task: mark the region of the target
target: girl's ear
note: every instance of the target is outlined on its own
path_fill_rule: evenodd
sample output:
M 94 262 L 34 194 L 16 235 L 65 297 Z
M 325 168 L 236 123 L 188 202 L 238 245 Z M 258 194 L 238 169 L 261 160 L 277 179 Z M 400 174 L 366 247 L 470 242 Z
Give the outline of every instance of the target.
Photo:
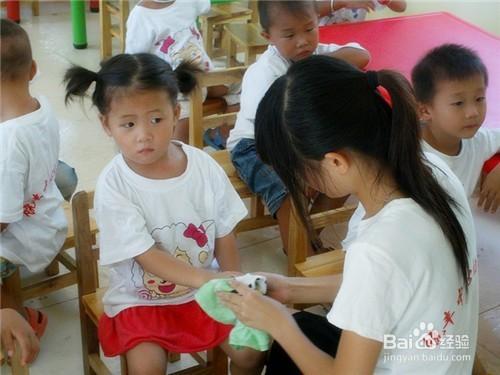
M 424 122 L 428 122 L 432 120 L 430 104 L 427 104 L 419 102 L 417 105 L 417 110 L 419 118 L 420 121 Z
M 351 161 L 346 153 L 338 152 L 330 152 L 324 155 L 327 168 L 339 175 L 345 175 L 348 171 L 351 165 Z
M 99 114 L 99 119 L 101 123 L 103 129 L 106 133 L 107 135 L 111 137 L 112 136 L 111 133 L 108 122 L 108 119 L 106 115 Z
M 32 59 L 32 63 L 30 71 L 29 80 L 31 81 L 36 76 L 37 72 L 37 65 L 35 61 L 33 60 Z
M 269 44 L 272 44 L 270 38 L 271 40 L 270 34 L 267 32 L 263 30 L 262 32 L 261 30 L 261 36 L 269 42 L 271 43 Z
M 181 108 L 179 103 L 178 102 L 174 108 L 174 119 L 176 125 L 180 117 L 181 112 Z

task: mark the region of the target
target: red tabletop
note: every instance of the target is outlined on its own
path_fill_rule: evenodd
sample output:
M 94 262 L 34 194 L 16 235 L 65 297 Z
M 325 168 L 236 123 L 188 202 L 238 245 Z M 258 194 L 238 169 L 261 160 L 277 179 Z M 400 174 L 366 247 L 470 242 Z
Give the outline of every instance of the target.
M 488 109 L 485 126 L 500 128 L 500 38 L 489 33 L 448 13 L 440 12 L 413 16 L 406 16 L 353 23 L 331 25 L 320 28 L 320 41 L 324 43 L 331 43 L 344 44 L 355 41 L 359 43 L 370 52 L 372 59 L 366 69 L 375 70 L 386 68 L 398 70 L 409 79 L 413 65 L 430 49 L 444 43 L 455 43 L 462 44 L 475 50 L 486 64 L 490 79 L 487 93 Z

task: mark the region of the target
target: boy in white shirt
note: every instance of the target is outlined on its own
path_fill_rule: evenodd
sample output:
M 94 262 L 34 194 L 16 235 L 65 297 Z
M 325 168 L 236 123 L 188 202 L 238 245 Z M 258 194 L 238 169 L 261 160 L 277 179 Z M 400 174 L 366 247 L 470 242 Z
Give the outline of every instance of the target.
M 477 205 L 487 212 L 496 213 L 500 204 L 500 166 L 496 165 L 488 174 L 481 179 L 481 171 L 484 163 L 494 155 L 500 152 L 500 129 L 480 129 L 486 114 L 486 90 L 488 82 L 488 75 L 486 67 L 477 54 L 469 48 L 454 44 L 446 44 L 430 50 L 417 64 L 412 70 L 412 81 L 419 106 L 420 118 L 423 123 L 422 130 L 422 147 L 424 151 L 436 154 L 447 163 L 462 183 L 469 199 L 479 198 Z
M 29 91 L 29 82 L 36 73 L 36 65 L 32 58 L 30 43 L 27 33 L 18 25 L 10 21 L 1 19 L 1 80 L 2 88 L 0 116 L 0 230 L 0 253 L 2 280 L 10 276 L 18 265 L 24 265 L 32 272 L 38 272 L 48 266 L 57 254 L 65 240 L 67 225 L 62 206 L 63 198 L 55 183 L 59 149 L 59 133 L 58 124 L 46 99 L 42 97 L 36 98 L 32 97 Z M 43 334 L 47 323 L 47 317 L 41 312 L 21 306 L 15 297 L 8 294 L 6 288 L 2 288 L 2 308 L 11 307 L 27 319 L 39 337 Z
M 365 66 L 369 60 L 369 53 L 356 43 L 341 46 L 333 44 L 318 44 L 318 21 L 317 10 L 314 2 L 306 1 L 259 1 L 258 7 L 261 25 L 263 29 L 262 35 L 271 43 L 266 51 L 257 61 L 249 67 L 244 76 L 242 84 L 242 92 L 240 100 L 240 108 L 234 128 L 230 133 L 227 143 L 227 147 L 231 152 L 232 161 L 240 176 L 252 191 L 260 196 L 264 201 L 270 213 L 276 217 L 278 221 L 284 250 L 286 253 L 288 242 L 288 225 L 290 201 L 287 191 L 279 177 L 271 168 L 263 163 L 258 157 L 255 149 L 254 132 L 254 123 L 258 105 L 268 89 L 275 80 L 286 73 L 292 63 L 306 58 L 314 54 L 322 54 L 334 56 L 345 60 L 359 67 Z

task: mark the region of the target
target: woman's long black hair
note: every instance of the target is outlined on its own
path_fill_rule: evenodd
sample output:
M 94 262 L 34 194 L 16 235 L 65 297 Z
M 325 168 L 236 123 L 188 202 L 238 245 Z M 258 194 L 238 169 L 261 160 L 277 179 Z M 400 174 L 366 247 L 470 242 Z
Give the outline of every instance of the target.
M 410 84 L 400 73 L 384 70 L 367 74 L 340 60 L 325 56 L 312 56 L 292 65 L 287 74 L 274 82 L 260 103 L 255 119 L 256 149 L 262 160 L 273 167 L 288 189 L 302 220 L 307 227 L 311 238 L 315 237 L 308 213 L 308 200 L 305 194 L 307 183 L 304 177 L 317 168 L 318 163 L 327 153 L 344 149 L 354 151 L 376 162 L 379 167 L 379 176 L 387 171 L 392 174 L 401 192 L 411 198 L 436 220 L 451 245 L 462 275 L 467 287 L 468 253 L 465 234 L 451 207 L 458 207 L 453 198 L 447 194 L 434 178 L 430 169 L 424 162 L 420 144 L 419 125 L 414 96 Z M 375 88 L 379 84 L 387 90 L 392 100 L 392 109 Z

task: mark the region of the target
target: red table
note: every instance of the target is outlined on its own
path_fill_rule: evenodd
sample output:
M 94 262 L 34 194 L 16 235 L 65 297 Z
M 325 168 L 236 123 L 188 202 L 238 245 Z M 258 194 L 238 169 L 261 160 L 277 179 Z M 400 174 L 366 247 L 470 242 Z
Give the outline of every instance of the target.
M 475 50 L 480 56 L 488 68 L 489 74 L 489 85 L 487 93 L 488 109 L 485 126 L 500 128 L 500 38 L 491 34 L 448 13 L 441 12 L 412 16 L 406 16 L 354 23 L 333 25 L 320 28 L 320 42 L 343 44 L 354 41 L 359 43 L 371 53 L 372 58 L 367 67 L 368 71 L 386 68 L 397 70 L 410 79 L 412 66 L 430 49 L 444 43 L 453 43 L 462 44 Z

